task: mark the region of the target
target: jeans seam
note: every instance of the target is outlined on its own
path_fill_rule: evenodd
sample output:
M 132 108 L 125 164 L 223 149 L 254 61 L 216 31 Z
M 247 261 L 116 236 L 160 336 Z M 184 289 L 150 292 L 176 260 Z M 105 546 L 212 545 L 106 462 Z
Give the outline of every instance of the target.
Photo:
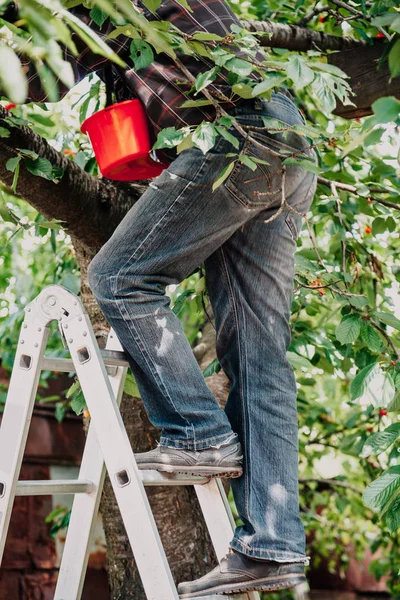
M 141 243 L 134 251 L 130 256 L 120 268 L 118 272 L 115 276 L 115 281 L 123 271 L 127 264 L 131 262 L 135 257 L 139 251 L 149 239 L 151 240 L 154 233 L 162 222 L 173 209 L 184 193 L 186 192 L 187 188 L 193 184 L 195 179 L 203 167 L 207 160 L 207 157 L 205 157 L 195 174 L 192 180 L 187 183 L 184 188 L 176 198 L 169 208 L 155 224 Z M 113 292 L 115 295 L 115 291 L 113 288 Z
M 230 280 L 224 252 L 221 246 L 220 253 L 222 265 L 222 270 L 225 276 L 230 302 L 232 309 L 234 323 L 235 325 L 238 342 L 239 370 L 239 387 L 243 413 L 243 417 L 244 447 L 247 448 L 247 419 L 244 417 L 246 408 L 243 395 L 243 384 L 242 351 L 241 347 L 237 314 L 237 309 Z M 247 517 L 249 514 L 249 483 L 248 468 L 243 469 L 243 475 L 245 478 L 245 506 Z M 247 461 L 245 461 L 246 465 L 247 468 Z
M 190 445 L 197 446 L 202 444 L 205 443 L 209 444 L 222 438 L 227 438 L 227 439 L 232 436 L 232 433 L 226 433 L 220 435 L 195 441 L 196 442 L 189 442 Z M 165 435 L 161 435 L 162 439 L 172 443 L 173 444 L 188 443 L 183 440 L 176 440 Z
M 304 555 L 287 551 L 280 551 L 268 550 L 261 548 L 255 547 L 251 547 L 234 537 L 231 542 L 231 545 L 235 543 L 239 545 L 243 548 L 252 552 L 256 552 L 264 554 L 275 555 L 273 556 L 284 555 L 294 557 L 300 557 Z M 303 557 L 306 558 L 306 555 Z
M 153 369 L 153 365 L 148 361 L 149 353 L 144 343 L 138 334 L 133 321 L 129 319 L 129 316 L 124 315 L 120 307 L 120 301 L 125 310 L 124 303 L 117 298 L 115 298 L 116 304 L 121 316 L 126 323 L 128 327 L 133 333 L 133 337 L 138 345 L 147 364 L 155 379 L 159 382 L 159 387 L 164 391 L 164 396 L 178 415 L 188 424 L 185 428 L 187 438 L 189 437 L 188 430 L 191 429 L 194 443 L 195 443 L 195 436 L 193 427 L 187 420 L 176 408 L 166 389 L 164 384 L 157 371 Z M 113 279 L 118 276 L 114 276 L 110 278 L 111 282 L 111 288 L 113 288 Z

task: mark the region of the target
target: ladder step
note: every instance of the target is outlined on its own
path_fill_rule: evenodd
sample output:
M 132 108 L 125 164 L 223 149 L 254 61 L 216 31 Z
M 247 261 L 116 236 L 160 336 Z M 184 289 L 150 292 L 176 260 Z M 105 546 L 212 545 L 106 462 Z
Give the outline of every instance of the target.
M 65 358 L 47 356 L 43 357 L 42 370 L 46 370 L 64 372 L 75 372 L 75 367 L 71 358 Z M 100 352 L 105 365 L 117 367 L 118 366 L 129 367 L 125 352 L 112 350 L 101 349 Z
M 91 481 L 85 480 L 20 480 L 17 485 L 16 496 L 23 496 L 49 495 L 60 494 L 68 494 L 89 493 L 93 492 L 95 487 Z M 174 474 L 162 473 L 150 470 L 143 470 L 141 473 L 143 482 L 145 486 L 179 486 L 202 485 L 208 482 L 210 478 L 198 476 L 190 476 L 182 474 Z
M 94 490 L 93 482 L 86 480 L 22 480 L 17 483 L 16 496 L 23 496 L 50 495 L 57 494 L 67 494 L 90 493 Z
M 143 484 L 146 486 L 180 486 L 203 485 L 209 482 L 211 478 L 195 475 L 175 474 L 163 472 L 159 472 L 155 470 L 142 470 L 141 473 Z

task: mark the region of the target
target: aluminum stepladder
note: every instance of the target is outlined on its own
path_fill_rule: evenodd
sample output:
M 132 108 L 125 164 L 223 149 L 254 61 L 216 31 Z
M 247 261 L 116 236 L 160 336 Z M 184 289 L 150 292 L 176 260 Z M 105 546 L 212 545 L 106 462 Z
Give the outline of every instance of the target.
M 226 553 L 232 534 L 233 518 L 220 480 L 181 475 L 166 474 L 155 471 L 139 471 L 119 410 L 128 364 L 120 342 L 111 328 L 105 350 L 100 350 L 85 308 L 77 296 L 59 285 L 50 285 L 25 307 L 25 316 L 21 329 L 0 430 L 0 563 L 3 554 L 10 518 L 15 496 L 22 496 L 67 493 L 75 495 L 55 595 L 55 600 L 78 600 L 81 596 L 88 560 L 89 546 L 97 515 L 106 469 L 109 475 L 129 540 L 148 600 L 177 600 L 178 596 L 144 488 L 145 485 L 194 485 L 218 560 Z M 76 372 L 91 416 L 90 423 L 78 480 L 18 481 L 41 370 Z M 56 319 L 72 358 L 45 357 L 50 323 Z M 255 592 L 228 597 L 234 600 L 259 600 L 259 595 Z M 222 596 L 208 596 L 210 600 Z

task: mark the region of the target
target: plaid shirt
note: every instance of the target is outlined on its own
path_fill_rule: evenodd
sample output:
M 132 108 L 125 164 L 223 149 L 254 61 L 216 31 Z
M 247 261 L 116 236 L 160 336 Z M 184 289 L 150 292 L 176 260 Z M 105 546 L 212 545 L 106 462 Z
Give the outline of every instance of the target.
M 135 72 L 130 54 L 131 38 L 120 35 L 115 39 L 107 40 L 108 45 L 129 65 L 126 71 L 112 62 L 112 69 L 117 100 L 121 101 L 134 97 L 140 98 L 156 134 L 165 127 L 179 127 L 198 124 L 204 120 L 212 120 L 215 116 L 215 109 L 211 106 L 188 108 L 179 107 L 189 98 L 186 94 L 192 86 L 187 76 L 177 67 L 172 58 L 164 53 L 155 54 L 152 64 Z M 192 13 L 176 0 L 165 0 L 153 15 L 139 0 L 136 6 L 149 21 L 156 20 L 169 21 L 186 34 L 192 34 L 196 31 L 204 31 L 223 36 L 231 33 L 230 27 L 232 23 L 241 24 L 224 0 L 188 0 Z M 92 52 L 75 34 L 71 34 L 80 54 L 74 57 L 66 48 L 63 57 L 72 64 L 76 82 L 80 81 L 90 72 L 97 71 L 110 64 L 109 60 Z M 230 103 L 223 103 L 224 108 L 229 108 L 243 101 L 240 97 L 233 95 L 227 79 L 227 72 L 221 71 L 214 83 L 208 87 L 212 91 L 222 93 L 230 99 Z M 195 76 L 200 72 L 209 70 L 215 65 L 202 56 L 192 57 L 181 54 L 177 54 L 182 63 Z M 80 7 L 70 10 L 104 39 L 113 28 L 108 19 L 100 29 L 91 19 L 88 10 Z M 35 101 L 44 101 L 46 97 L 37 74 L 30 65 L 29 82 L 29 99 Z M 68 90 L 59 82 L 60 93 L 62 97 Z M 231 51 L 240 55 L 240 51 L 231 45 Z

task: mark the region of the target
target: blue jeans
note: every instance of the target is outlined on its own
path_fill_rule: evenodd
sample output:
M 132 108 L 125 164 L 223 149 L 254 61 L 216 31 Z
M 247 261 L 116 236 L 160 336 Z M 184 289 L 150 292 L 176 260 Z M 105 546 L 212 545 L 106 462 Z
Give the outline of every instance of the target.
M 129 211 L 89 265 L 89 284 L 100 306 L 126 352 L 149 418 L 161 431 L 161 444 L 193 451 L 220 445 L 236 432 L 244 451 L 244 475 L 231 481 L 237 509 L 243 524 L 237 527 L 230 546 L 248 556 L 285 562 L 305 562 L 305 534 L 299 511 L 298 480 L 298 431 L 295 376 L 285 355 L 290 341 L 289 321 L 293 286 L 296 242 L 302 223 L 302 216 L 285 208 L 279 212 L 284 190 L 287 203 L 299 213 L 306 213 L 312 201 L 316 185 L 316 175 L 297 166 L 288 166 L 283 178 L 280 152 L 304 151 L 304 155 L 315 160 L 315 154 L 305 138 L 291 132 L 268 134 L 255 128 L 252 132 L 262 147 L 230 129 L 239 141 L 241 153 L 263 160 L 254 171 L 241 162 L 237 163 L 224 183 L 212 193 L 212 184 L 224 167 L 233 160 L 225 154 L 238 151 L 220 135 L 214 148 L 205 155 L 197 148 L 185 149 L 159 177 L 154 180 L 139 200 Z M 225 410 L 221 409 L 206 383 L 179 320 L 171 310 L 165 286 L 181 282 L 201 264 L 205 266 L 207 285 L 216 323 L 218 358 L 230 381 L 230 390 Z M 230 112 L 243 126 L 264 127 L 263 117 L 271 116 L 291 125 L 305 123 L 291 98 L 277 92 L 270 100 L 248 100 Z

